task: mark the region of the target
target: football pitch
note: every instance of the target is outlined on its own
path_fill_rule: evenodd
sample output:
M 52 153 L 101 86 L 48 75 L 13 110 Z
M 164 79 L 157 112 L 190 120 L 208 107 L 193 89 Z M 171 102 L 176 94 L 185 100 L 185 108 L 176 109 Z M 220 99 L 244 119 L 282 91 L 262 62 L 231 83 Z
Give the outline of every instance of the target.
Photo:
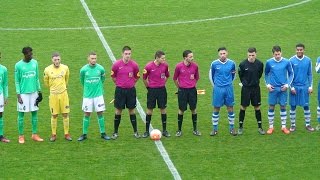
M 234 137 L 229 135 L 226 107 L 220 108 L 219 135 L 212 137 L 208 136 L 212 128 L 211 115 L 212 111 L 211 100 L 212 87 L 209 81 L 208 74 L 211 62 L 218 57 L 217 49 L 222 46 L 227 47 L 230 59 L 234 60 L 237 66 L 245 58 L 248 47 L 256 47 L 258 52 L 257 58 L 264 62 L 272 56 L 271 49 L 273 45 L 281 45 L 284 58 L 289 58 L 295 54 L 295 44 L 304 43 L 306 47 L 306 53 L 313 61 L 313 93 L 310 99 L 313 126 L 317 125 L 317 87 L 319 78 L 314 69 L 317 57 L 320 56 L 320 31 L 319 0 L 249 0 L 243 1 L 231 0 L 221 1 L 161 0 L 139 1 L 109 0 L 35 0 L 31 1 L 15 0 L 0 0 L 0 51 L 2 55 L 0 63 L 8 68 L 9 78 L 9 102 L 4 111 L 4 134 L 11 140 L 10 144 L 0 143 L 0 179 L 230 179 L 319 179 L 320 175 L 320 132 L 307 132 L 304 127 L 303 108 L 297 108 L 297 131 L 285 136 L 281 131 L 279 107 L 275 110 L 275 134 L 262 136 L 258 134 L 254 111 L 252 107 L 247 108 L 243 135 Z M 114 107 L 110 102 L 114 95 L 114 85 L 109 74 L 113 61 L 121 57 L 121 48 L 126 45 L 132 48 L 132 57 L 139 65 L 141 74 L 146 63 L 154 59 L 154 53 L 158 50 L 163 50 L 166 54 L 171 76 L 167 83 L 168 99 L 168 116 L 167 127 L 172 136 L 168 138 L 163 137 L 158 143 L 148 139 L 134 139 L 127 109 L 123 111 L 118 140 L 103 141 L 100 137 L 96 114 L 91 116 L 88 138 L 84 143 L 75 141 L 82 133 L 82 89 L 79 78 L 80 68 L 87 63 L 87 56 L 90 51 L 97 51 L 99 64 L 103 65 L 108 73 L 104 86 L 107 109 L 104 114 L 108 136 L 113 133 Z M 24 46 L 32 46 L 34 58 L 38 60 L 42 90 L 44 98 L 40 105 L 38 126 L 39 135 L 46 140 L 42 143 L 31 141 L 31 113 L 25 113 L 25 130 L 26 144 L 18 144 L 16 100 L 14 77 L 14 64 L 23 57 L 21 51 Z M 70 131 L 73 142 L 64 141 L 62 117 L 58 117 L 57 142 L 49 142 L 51 132 L 48 100 L 49 90 L 43 85 L 42 75 L 44 68 L 51 63 L 51 54 L 56 51 L 60 52 L 63 63 L 70 67 L 70 79 L 68 89 L 71 107 L 70 120 Z M 175 65 L 182 60 L 182 52 L 187 49 L 192 50 L 200 71 L 200 77 L 197 88 L 206 90 L 206 94 L 198 96 L 198 127 L 203 135 L 199 137 L 192 135 L 192 123 L 190 110 L 185 111 L 181 137 L 176 137 L 178 104 L 175 93 L 177 90 L 172 79 Z M 138 130 L 141 135 L 145 130 L 144 118 L 147 91 L 141 79 L 136 83 L 138 104 L 137 106 Z M 261 108 L 264 130 L 268 128 L 267 109 L 267 92 L 262 77 L 261 82 L 262 104 Z M 239 77 L 234 80 L 236 127 L 238 129 L 238 116 L 240 105 L 240 96 Z M 153 127 L 161 129 L 161 118 L 159 110 L 155 108 L 151 122 Z M 291 124 L 288 112 L 287 125 Z

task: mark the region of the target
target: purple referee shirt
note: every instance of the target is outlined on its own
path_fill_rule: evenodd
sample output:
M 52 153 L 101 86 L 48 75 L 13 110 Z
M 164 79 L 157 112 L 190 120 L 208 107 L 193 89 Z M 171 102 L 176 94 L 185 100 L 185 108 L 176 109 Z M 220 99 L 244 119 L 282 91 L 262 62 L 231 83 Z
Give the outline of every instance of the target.
M 199 75 L 198 66 L 196 63 L 192 62 L 188 65 L 190 66 L 186 66 L 183 61 L 179 63 L 176 66 L 173 78 L 173 80 L 178 80 L 178 83 L 180 88 L 194 88 L 199 78 Z
M 140 77 L 138 64 L 133 60 L 129 59 L 128 63 L 124 63 L 122 59 L 119 59 L 113 64 L 111 73 L 111 77 L 116 79 L 115 83 L 117 87 L 126 88 L 130 88 L 134 87 L 136 82 Z
M 148 87 L 153 88 L 157 88 L 164 87 L 166 83 L 166 81 L 169 76 L 169 71 L 168 64 L 166 63 L 161 63 L 158 65 L 156 65 L 154 61 L 150 61 L 145 67 L 143 73 L 143 78 L 144 80 L 148 79 Z

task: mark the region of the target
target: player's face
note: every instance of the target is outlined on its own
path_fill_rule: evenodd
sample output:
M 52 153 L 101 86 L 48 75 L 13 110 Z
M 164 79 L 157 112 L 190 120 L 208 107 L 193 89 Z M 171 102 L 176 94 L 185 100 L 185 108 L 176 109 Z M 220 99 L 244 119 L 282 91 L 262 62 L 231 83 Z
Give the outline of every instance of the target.
M 224 62 L 225 61 L 226 61 L 228 54 L 229 53 L 225 50 L 221 50 L 218 52 L 219 58 L 220 60 Z
M 302 57 L 304 54 L 304 48 L 302 47 L 296 47 L 296 53 L 298 57 Z
M 276 51 L 273 53 L 273 57 L 277 60 L 280 60 L 281 58 L 282 53 L 280 51 Z
M 127 62 L 130 60 L 131 56 L 131 50 L 125 50 L 122 54 L 123 59 L 126 63 Z
M 252 52 L 252 53 L 249 52 L 247 53 L 248 57 L 248 61 L 250 62 L 254 62 L 256 58 L 256 52 Z
M 61 60 L 60 56 L 55 56 L 53 57 L 52 58 L 52 63 L 53 63 L 55 67 L 59 67 L 61 62 Z
M 166 61 L 165 56 L 166 55 L 162 55 L 159 59 L 159 57 L 157 57 L 157 61 L 160 63 L 164 63 Z
M 193 53 L 189 53 L 187 56 L 186 58 L 185 56 L 185 61 L 189 64 L 194 60 L 193 55 Z
M 27 52 L 25 55 L 24 53 L 24 58 L 28 63 L 32 58 L 33 54 L 32 51 Z
M 88 60 L 90 65 L 94 66 L 96 64 L 97 60 L 97 55 L 89 55 Z

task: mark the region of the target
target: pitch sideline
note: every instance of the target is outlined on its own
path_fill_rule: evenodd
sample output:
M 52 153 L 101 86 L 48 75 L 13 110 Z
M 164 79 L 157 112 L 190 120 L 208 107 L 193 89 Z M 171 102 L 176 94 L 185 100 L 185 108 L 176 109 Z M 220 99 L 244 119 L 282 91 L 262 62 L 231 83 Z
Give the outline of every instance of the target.
M 111 49 L 101 31 L 97 23 L 93 17 L 90 10 L 85 1 L 86 0 L 80 0 L 81 3 L 87 14 L 87 15 L 91 22 L 94 28 L 107 53 L 109 57 L 113 63 L 117 60 L 116 59 Z M 179 173 L 172 162 L 168 154 L 161 141 L 155 141 L 155 143 L 163 159 L 167 165 L 171 173 L 176 180 L 181 180 L 180 174 Z M 138 99 L 137 100 L 137 109 L 140 115 L 141 119 L 145 122 L 145 113 Z M 152 125 L 150 126 L 151 130 L 153 128 Z

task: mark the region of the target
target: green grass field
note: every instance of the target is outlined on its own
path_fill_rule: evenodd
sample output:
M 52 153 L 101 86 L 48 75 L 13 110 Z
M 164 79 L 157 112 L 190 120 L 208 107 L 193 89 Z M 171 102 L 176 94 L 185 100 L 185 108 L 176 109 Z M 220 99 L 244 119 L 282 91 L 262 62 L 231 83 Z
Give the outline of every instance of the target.
M 0 179 L 172 179 L 181 177 L 183 179 L 319 179 L 320 151 L 319 132 L 309 133 L 304 128 L 303 110 L 299 108 L 297 112 L 297 131 L 289 135 L 282 134 L 280 130 L 279 106 L 276 110 L 275 123 L 276 132 L 270 136 L 260 136 L 257 131 L 253 108 L 249 107 L 246 113 L 245 130 L 242 136 L 233 137 L 229 135 L 226 108 L 221 109 L 218 137 L 209 137 L 212 126 L 211 121 L 211 85 L 208 79 L 208 73 L 212 60 L 217 58 L 217 48 L 225 45 L 229 51 L 229 58 L 235 60 L 238 65 L 246 56 L 247 47 L 254 46 L 258 49 L 258 58 L 264 62 L 271 57 L 271 49 L 273 45 L 280 45 L 283 50 L 283 56 L 288 58 L 295 54 L 295 45 L 300 42 L 306 44 L 306 55 L 312 58 L 314 65 L 319 54 L 319 20 L 320 0 L 290 0 L 280 1 L 272 0 L 220 1 L 162 0 L 158 1 L 88 0 L 86 2 L 103 35 L 116 58 L 120 58 L 122 46 L 129 45 L 133 50 L 133 57 L 139 64 L 141 71 L 147 62 L 153 59 L 155 51 L 160 49 L 164 50 L 173 77 L 175 64 L 182 60 L 182 52 L 187 49 L 191 49 L 200 68 L 200 78 L 197 89 L 206 89 L 206 94 L 198 97 L 198 126 L 203 135 L 199 137 L 192 135 L 191 115 L 189 111 L 184 114 L 183 137 L 162 138 L 162 143 L 179 175 L 174 177 L 161 156 L 154 142 L 149 139 L 135 139 L 132 135 L 132 130 L 127 111 L 123 112 L 122 121 L 119 129 L 120 137 L 115 141 L 104 142 L 99 135 L 96 115 L 92 116 L 87 141 L 79 143 L 75 141 L 82 132 L 82 92 L 79 79 L 79 70 L 86 62 L 87 53 L 93 50 L 98 53 L 98 61 L 109 72 L 112 64 L 111 60 L 96 32 L 80 0 L 52 0 L 44 1 L 0 0 L 0 51 L 2 55 L 1 63 L 9 69 L 9 103 L 6 107 L 4 115 L 5 125 L 5 135 L 12 141 L 8 144 L 0 143 Z M 74 141 L 68 142 L 63 139 L 62 119 L 58 121 L 58 139 L 55 143 L 48 142 L 51 134 L 48 98 L 41 103 L 39 113 L 39 135 L 46 139 L 42 144 L 31 141 L 31 114 L 25 114 L 25 129 L 26 143 L 22 145 L 18 143 L 16 100 L 14 81 L 14 64 L 22 58 L 21 48 L 29 45 L 33 48 L 34 57 L 39 61 L 40 75 L 51 62 L 51 52 L 60 51 L 63 63 L 69 66 L 71 73 L 68 91 L 71 103 L 70 130 Z M 175 94 L 176 89 L 171 77 L 167 84 L 168 96 L 168 130 L 173 136 L 177 128 L 177 98 Z M 105 82 L 105 100 L 107 107 L 105 114 L 107 133 L 111 135 L 113 128 L 114 109 L 112 104 L 107 104 L 113 99 L 114 85 L 110 77 Z M 314 92 L 311 97 L 312 124 L 316 126 L 317 92 L 318 75 L 314 73 Z M 261 79 L 263 100 L 262 104 L 263 126 L 267 130 L 267 91 Z M 137 95 L 142 107 L 146 109 L 146 92 L 142 80 L 137 83 Z M 236 98 L 235 112 L 238 123 L 240 95 L 239 78 L 234 81 Z M 153 127 L 161 129 L 160 114 L 156 108 L 152 120 Z M 138 116 L 139 133 L 143 133 L 145 129 L 142 119 Z M 44 96 L 48 97 L 48 90 L 41 81 Z

